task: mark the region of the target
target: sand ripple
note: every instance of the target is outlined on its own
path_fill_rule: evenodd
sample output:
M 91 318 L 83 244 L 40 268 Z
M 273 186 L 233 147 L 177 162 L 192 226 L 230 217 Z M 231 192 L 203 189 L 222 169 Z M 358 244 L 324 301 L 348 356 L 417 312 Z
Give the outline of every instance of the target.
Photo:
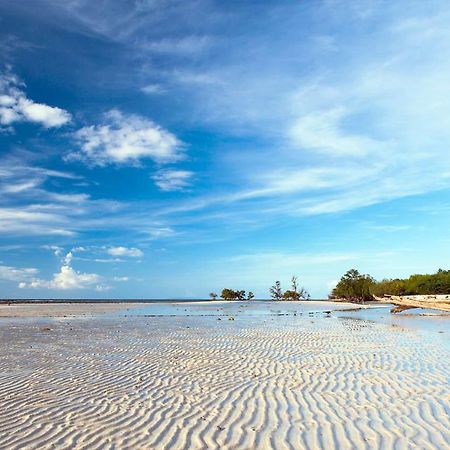
M 450 440 L 448 350 L 416 332 L 386 325 L 348 319 L 320 317 L 287 317 L 256 321 L 240 320 L 219 322 L 214 318 L 177 317 L 100 319 L 92 318 L 71 322 L 63 319 L 2 324 L 0 329 L 0 449 L 74 448 L 79 449 L 364 449 L 448 449 Z

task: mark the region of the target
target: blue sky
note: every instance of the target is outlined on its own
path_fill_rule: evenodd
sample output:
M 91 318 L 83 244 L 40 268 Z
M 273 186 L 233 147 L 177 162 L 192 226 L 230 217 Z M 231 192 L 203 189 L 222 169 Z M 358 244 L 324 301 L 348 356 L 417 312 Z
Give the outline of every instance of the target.
M 0 288 L 2 297 L 119 298 L 204 297 L 225 287 L 253 290 L 258 297 L 267 297 L 270 284 L 279 279 L 286 288 L 293 273 L 314 297 L 323 297 L 346 270 L 355 267 L 380 279 L 447 268 L 450 254 L 450 81 L 450 8 L 447 1 L 319 0 L 315 1 L 109 0 L 39 0 L 18 2 L 0 0 Z

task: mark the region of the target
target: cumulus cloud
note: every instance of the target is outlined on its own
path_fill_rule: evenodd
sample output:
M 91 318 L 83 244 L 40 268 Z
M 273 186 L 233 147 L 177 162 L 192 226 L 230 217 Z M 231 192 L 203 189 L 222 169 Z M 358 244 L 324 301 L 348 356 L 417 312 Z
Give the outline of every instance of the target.
M 132 247 L 129 248 L 121 246 L 117 246 L 119 247 L 111 247 L 107 249 L 107 253 L 113 256 L 122 257 L 120 256 L 135 257 L 133 258 L 141 257 L 144 255 L 142 251 L 140 249 Z
M 93 287 L 99 291 L 104 290 L 109 287 L 101 284 L 101 276 L 94 273 L 84 273 L 74 270 L 71 266 L 73 256 L 71 252 L 70 252 L 65 255 L 59 272 L 54 274 L 52 278 L 48 280 L 37 278 L 33 278 L 28 281 L 21 281 L 19 284 L 19 288 L 24 289 L 26 288 L 37 289 L 41 288 L 55 290 L 75 290 Z
M 27 98 L 23 90 L 24 84 L 14 75 L 10 73 L 0 75 L 0 126 L 10 126 L 16 122 L 30 122 L 39 124 L 47 128 L 57 128 L 71 121 L 71 115 L 66 110 L 56 107 L 41 103 L 34 102 L 33 100 Z
M 184 170 L 162 170 L 152 177 L 156 185 L 163 191 L 180 191 L 190 186 L 190 182 L 189 181 L 193 174 L 192 172 Z
M 165 163 L 179 160 L 182 156 L 182 143 L 171 133 L 147 118 L 137 115 L 126 115 L 117 109 L 113 109 L 104 115 L 104 124 L 83 127 L 74 134 L 80 145 L 80 151 L 70 153 L 66 158 L 71 159 L 81 159 L 93 165 L 102 166 L 113 163 L 121 165 L 136 164 L 143 159 L 150 159 L 158 163 Z

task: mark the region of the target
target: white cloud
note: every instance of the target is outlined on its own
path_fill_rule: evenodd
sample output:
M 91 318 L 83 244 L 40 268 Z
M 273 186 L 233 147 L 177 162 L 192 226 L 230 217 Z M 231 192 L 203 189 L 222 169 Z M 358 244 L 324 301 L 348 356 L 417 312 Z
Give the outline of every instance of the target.
M 16 122 L 28 122 L 37 123 L 47 128 L 59 127 L 68 123 L 71 119 L 71 115 L 65 110 L 57 107 L 35 102 L 27 98 L 25 93 L 22 89 L 24 86 L 16 76 L 10 73 L 0 75 L 0 126 L 9 126 Z
M 175 230 L 173 228 L 169 227 L 159 227 L 157 228 L 153 228 L 149 230 L 148 231 L 148 232 L 153 239 L 165 238 L 166 237 L 172 236 L 175 234 Z
M 185 70 L 176 70 L 169 74 L 174 82 L 181 84 L 190 85 L 195 85 L 213 87 L 219 87 L 224 85 L 223 80 L 218 76 L 214 74 L 206 72 L 196 72 Z
M 193 174 L 192 172 L 184 170 L 162 170 L 152 177 L 156 185 L 163 191 L 179 191 L 184 189 L 190 186 L 189 178 L 192 178 Z
M 125 262 L 125 260 L 118 258 L 95 258 L 94 261 L 98 263 L 121 263 Z
M 114 281 L 121 282 L 125 282 L 129 281 L 129 277 L 125 276 L 122 276 L 120 277 L 117 276 L 113 278 Z
M 18 103 L 18 109 L 27 121 L 39 123 L 48 128 L 55 127 L 59 127 L 67 123 L 71 120 L 70 114 L 66 111 L 57 107 L 52 107 L 45 104 L 36 103 L 27 99 L 20 99 Z
M 41 288 L 55 290 L 75 290 L 93 287 L 99 291 L 107 289 L 108 287 L 98 283 L 102 282 L 100 275 L 93 273 L 84 273 L 76 271 L 71 267 L 71 264 L 73 256 L 71 252 L 68 252 L 63 259 L 63 263 L 59 272 L 54 274 L 52 279 L 48 280 L 37 278 L 33 278 L 28 281 L 21 281 L 19 284 L 19 288 L 25 289 L 26 288 L 37 289 Z
M 149 84 L 141 88 L 141 92 L 142 91 L 147 94 L 160 94 L 165 92 L 164 88 L 159 84 L 155 84 L 157 83 L 153 84 Z
M 107 249 L 107 253 L 113 256 L 122 257 L 120 256 L 135 257 L 133 258 L 141 257 L 144 255 L 142 251 L 140 249 L 132 247 L 129 248 L 121 246 L 117 246 L 119 247 L 111 247 Z
M 73 254 L 72 252 L 68 252 L 64 258 L 64 265 L 66 266 L 70 266 L 73 258 Z
M 345 119 L 349 112 L 342 107 L 338 108 L 314 112 L 305 115 L 296 120 L 290 131 L 295 144 L 307 149 L 317 151 L 332 156 L 364 156 L 374 151 L 382 146 L 386 146 L 386 143 L 380 142 L 364 136 L 355 135 L 343 132 L 340 128 L 340 122 Z
M 112 289 L 112 287 L 108 285 L 96 285 L 95 288 L 96 291 L 99 292 L 103 292 L 108 291 Z
M 96 274 L 84 273 L 76 272 L 71 266 L 63 265 L 58 273 L 55 273 L 51 280 L 45 280 L 36 278 L 27 283 L 23 282 L 20 283 L 19 287 L 24 288 L 42 288 L 58 290 L 83 289 L 94 285 L 99 282 L 100 276 Z
M 204 51 L 212 45 L 212 39 L 208 36 L 199 36 L 191 35 L 180 38 L 165 38 L 158 40 L 144 41 L 140 43 L 141 49 L 156 53 L 162 53 L 176 55 L 190 55 Z
M 103 166 L 112 163 L 124 165 L 129 164 L 137 164 L 142 159 L 148 158 L 158 163 L 172 162 L 182 158 L 182 144 L 173 134 L 146 118 L 138 115 L 126 115 L 116 109 L 114 109 L 105 114 L 105 124 L 85 127 L 75 132 L 75 138 L 80 144 L 81 148 L 80 152 L 71 153 L 66 157 L 70 159 L 79 159 L 84 160 L 93 165 Z
M 18 268 L 4 265 L 0 265 L 0 279 L 5 280 L 14 281 L 23 280 L 24 278 L 28 278 L 34 276 L 38 273 L 38 269 L 34 268 Z

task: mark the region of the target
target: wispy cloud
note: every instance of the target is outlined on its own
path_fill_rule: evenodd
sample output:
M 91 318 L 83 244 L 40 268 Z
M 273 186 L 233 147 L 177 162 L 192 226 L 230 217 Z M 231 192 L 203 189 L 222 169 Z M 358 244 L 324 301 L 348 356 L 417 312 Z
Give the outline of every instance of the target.
M 165 90 L 161 85 L 161 84 L 154 83 L 152 84 L 148 84 L 142 87 L 141 90 L 143 92 L 150 95 L 156 94 L 160 94 L 165 92 Z
M 122 256 L 129 257 L 137 258 L 143 256 L 143 253 L 141 249 L 131 247 L 129 248 L 121 246 L 117 246 L 119 247 L 111 247 L 107 249 L 107 253 L 113 256 L 124 257 Z
M 157 239 L 170 237 L 175 235 L 177 233 L 176 232 L 173 228 L 169 227 L 154 227 L 156 228 L 152 228 L 147 231 L 149 235 L 150 235 L 152 239 Z
M 192 55 L 203 51 L 210 47 L 212 43 L 211 37 L 207 36 L 199 36 L 191 35 L 178 38 L 165 38 L 140 41 L 136 42 L 141 49 L 146 51 L 167 54 L 183 56 L 182 55 L 192 56 Z
M 10 266 L 0 265 L 0 279 L 10 281 L 21 281 L 25 279 L 28 279 L 37 275 L 39 269 L 33 268 L 19 268 Z
M 152 177 L 156 185 L 163 191 L 179 191 L 184 190 L 190 186 L 190 180 L 193 176 L 193 172 L 185 170 L 179 170 L 169 169 L 167 170 L 162 170 L 160 171 Z

